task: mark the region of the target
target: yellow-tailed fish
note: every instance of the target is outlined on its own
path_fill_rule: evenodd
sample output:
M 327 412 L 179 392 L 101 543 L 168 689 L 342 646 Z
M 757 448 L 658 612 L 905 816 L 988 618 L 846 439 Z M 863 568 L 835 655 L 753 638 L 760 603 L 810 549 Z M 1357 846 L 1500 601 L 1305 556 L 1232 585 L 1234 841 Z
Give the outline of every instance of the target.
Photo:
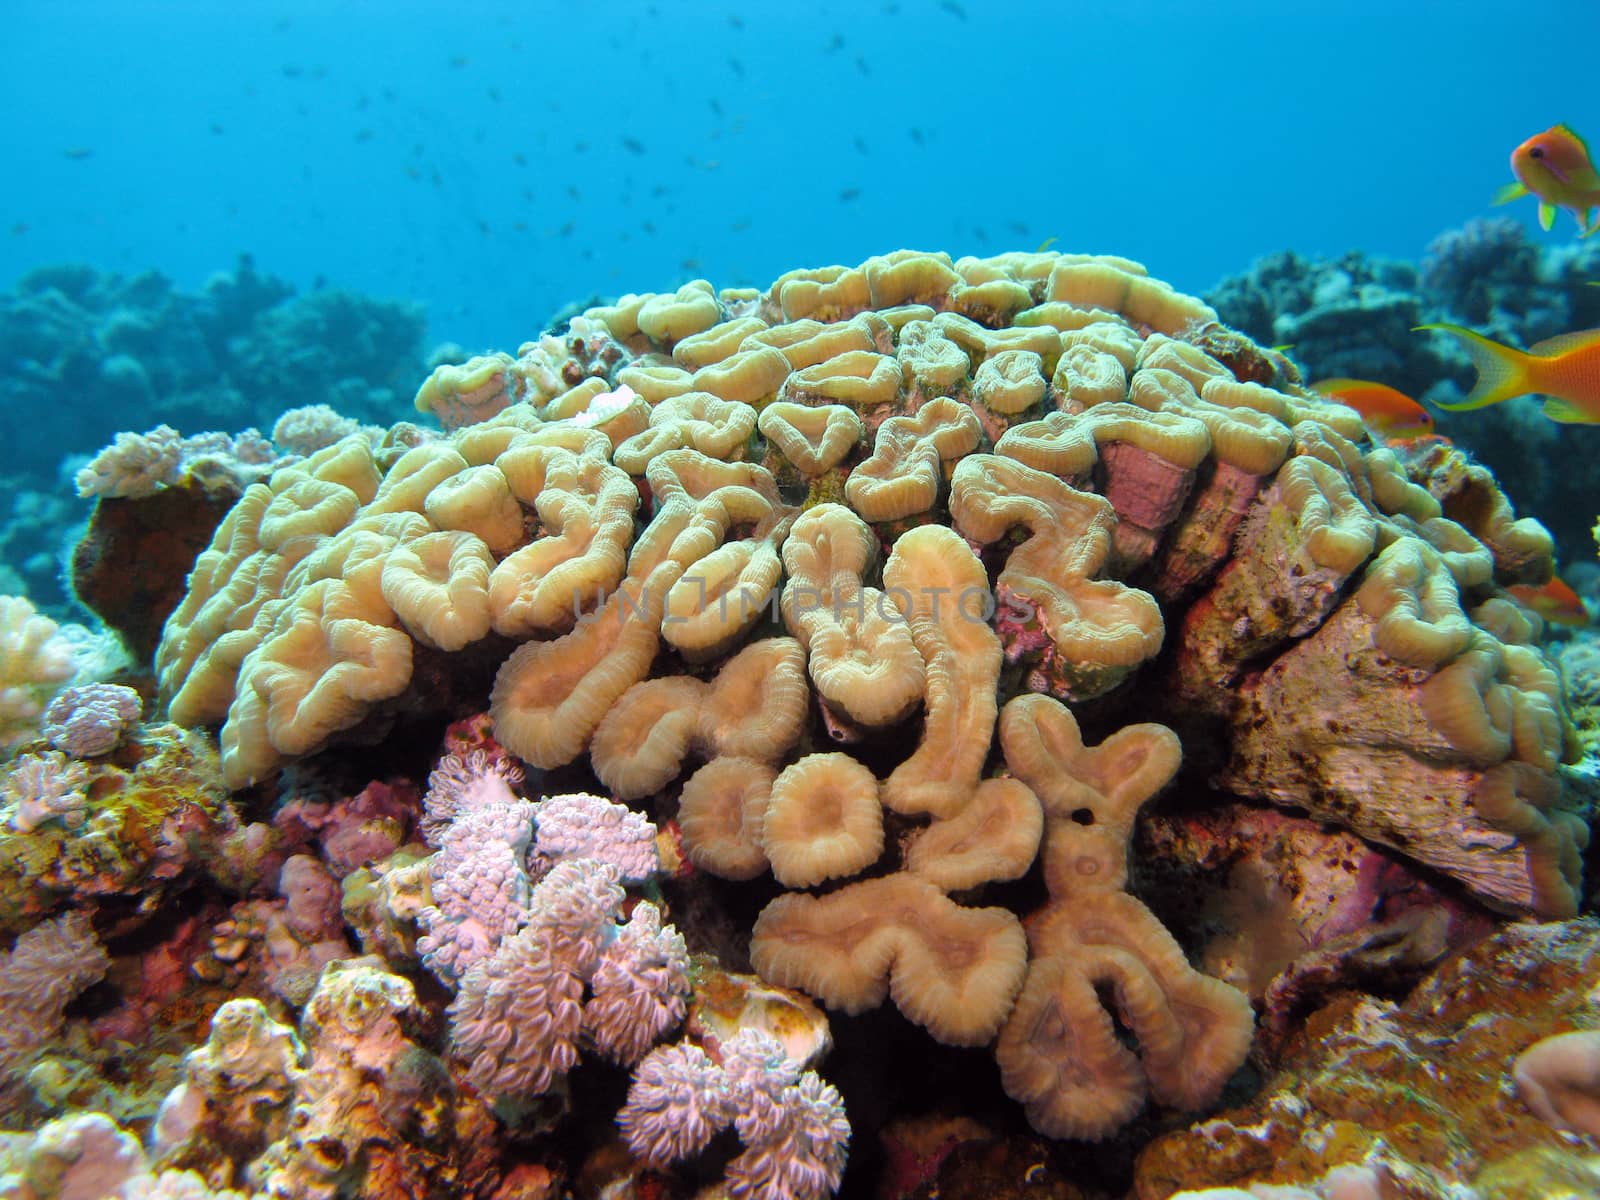
M 1459 339 L 1479 372 L 1475 387 L 1463 401 L 1451 404 L 1435 402 L 1440 409 L 1459 411 L 1479 409 L 1524 395 L 1537 394 L 1547 396 L 1542 413 L 1552 420 L 1564 423 L 1600 423 L 1600 329 L 1573 332 L 1548 339 L 1524 351 L 1502 344 L 1455 324 L 1438 323 L 1416 327 L 1420 330 L 1438 330 Z

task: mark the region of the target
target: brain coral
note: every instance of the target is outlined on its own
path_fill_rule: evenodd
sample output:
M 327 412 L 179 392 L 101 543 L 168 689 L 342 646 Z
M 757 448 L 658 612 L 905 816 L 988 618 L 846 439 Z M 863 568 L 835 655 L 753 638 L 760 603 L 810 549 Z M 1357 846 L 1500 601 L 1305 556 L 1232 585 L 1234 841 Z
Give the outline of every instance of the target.
M 1446 447 L 1412 463 L 1372 444 L 1356 412 L 1313 395 L 1206 307 L 1119 258 L 1034 252 L 977 259 L 899 251 L 856 266 L 791 271 L 766 288 L 628 295 L 509 355 L 472 361 L 418 394 L 455 432 L 402 453 L 348 437 L 248 489 L 200 558 L 157 653 L 161 688 L 174 721 L 220 725 L 226 776 L 241 787 L 427 696 L 415 664 L 481 649 L 504 658 L 491 692 L 496 738 L 535 767 L 554 768 L 593 752 L 596 774 L 630 799 L 682 789 L 687 854 L 700 867 L 747 879 L 770 867 L 795 890 L 776 899 L 757 925 L 757 965 L 848 1010 L 892 1000 L 938 1038 L 968 1045 L 1000 1038 L 1005 1077 L 1042 1128 L 1099 1136 L 1101 1124 L 1043 1100 L 1050 1069 L 1108 1089 L 1121 1120 L 1148 1094 L 1184 1108 L 1207 1104 L 1245 1052 L 1249 1014 L 1230 990 L 1199 977 L 1123 884 L 1130 813 L 1178 770 L 1178 738 L 1160 724 L 1135 725 L 1086 750 L 1066 705 L 1098 727 L 1133 707 L 1178 729 L 1211 780 L 1237 793 L 1310 810 L 1455 876 L 1481 897 L 1513 912 L 1573 912 L 1584 832 L 1559 769 L 1569 743 L 1558 678 L 1502 584 L 1549 577 L 1551 542 L 1536 522 L 1517 520 L 1489 476 Z M 985 884 L 1028 874 L 1041 851 L 1052 905 L 1025 929 L 1014 912 L 982 905 Z M 1093 1070 L 1024 1060 L 1065 1051 L 1054 1020 L 1104 1043 Z M 1144 1056 L 1136 1061 L 1111 1034 L 1095 985 L 1113 981 Z M 1086 837 L 1071 828 L 1096 812 L 1116 817 Z M 1011 711 L 1030 692 L 1054 707 Z

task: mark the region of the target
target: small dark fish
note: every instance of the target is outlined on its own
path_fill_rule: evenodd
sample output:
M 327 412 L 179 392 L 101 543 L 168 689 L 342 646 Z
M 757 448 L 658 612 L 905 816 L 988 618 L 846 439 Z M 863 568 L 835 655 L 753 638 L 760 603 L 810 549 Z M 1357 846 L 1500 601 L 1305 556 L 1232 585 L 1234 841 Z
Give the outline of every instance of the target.
M 645 221 L 641 223 L 641 228 L 647 233 L 653 236 L 657 233 L 657 228 L 651 221 Z
M 859 198 L 861 194 L 861 189 L 856 187 L 843 188 L 839 193 L 839 199 L 843 202 L 850 202 Z
M 823 53 L 835 53 L 844 48 L 845 44 L 845 40 L 842 34 L 835 32 L 823 48 Z
M 744 30 L 744 21 L 736 14 L 729 14 L 727 19 L 730 26 L 736 30 Z
M 925 145 L 925 140 L 924 135 L 920 128 L 912 127 L 908 132 L 910 138 L 919 146 Z
M 29 225 L 25 222 L 18 222 L 11 227 L 11 231 L 12 236 L 20 236 L 29 232 Z
M 716 97 L 711 97 L 708 101 L 708 105 L 716 116 L 721 117 L 725 114 L 722 104 Z
M 502 100 L 502 95 L 498 88 L 492 86 L 487 89 L 487 95 L 493 103 L 499 104 Z
M 420 181 L 422 177 L 422 173 L 418 167 L 409 164 L 404 167 L 404 172 L 412 181 Z
M 374 132 L 370 129 L 366 128 L 361 128 L 355 135 L 355 141 L 359 143 L 365 143 L 373 140 L 375 136 Z
M 680 264 L 680 268 L 686 271 L 693 271 L 697 272 L 701 270 L 702 264 L 698 259 L 692 258 L 684 258 Z
M 94 151 L 90 148 L 81 146 L 74 146 L 64 149 L 63 155 L 69 159 L 76 160 L 84 160 L 92 157 Z
M 939 8 L 960 20 L 964 21 L 968 20 L 968 15 L 964 7 L 955 0 L 940 0 Z
M 452 69 L 463 69 L 469 65 L 470 59 L 464 55 L 454 55 L 449 60 L 449 64 Z
M 1018 237 L 1022 237 L 1026 235 L 1028 231 L 1026 225 L 1022 221 L 1016 220 L 1011 220 L 1006 223 L 1006 227 L 1010 233 Z
M 559 230 L 559 236 L 563 238 L 570 237 L 575 229 L 575 223 L 571 221 L 567 221 Z
M 987 243 L 988 239 L 988 233 L 981 227 L 974 225 L 972 228 L 972 235 L 981 243 Z
M 219 136 L 223 135 L 225 131 L 223 126 L 216 122 L 209 123 L 209 130 L 212 135 Z
M 872 74 L 867 60 L 864 56 L 858 55 L 855 59 L 855 64 L 859 72 L 864 76 Z
M 728 62 L 730 67 L 737 76 L 742 80 L 745 76 L 745 67 L 737 58 L 729 57 Z
M 897 3 L 886 3 L 882 5 L 881 10 L 884 15 L 892 17 L 899 14 L 901 6 Z
M 652 198 L 659 199 L 669 194 L 670 190 L 665 184 L 657 183 L 652 188 L 650 194 Z
M 580 140 L 574 143 L 574 152 L 579 153 L 586 153 L 590 147 L 589 142 Z
M 280 74 L 286 78 L 300 78 L 303 74 L 303 69 L 299 66 L 295 64 L 285 64 L 280 67 Z
M 291 27 L 291 22 L 289 18 L 285 17 L 280 17 L 272 24 L 272 31 L 276 33 L 283 33 L 288 31 Z
M 856 151 L 863 155 L 868 155 L 869 151 L 864 139 L 857 135 L 853 140 L 853 145 Z
M 577 186 L 568 184 L 565 189 L 567 195 L 575 202 L 581 202 L 582 198 Z
M 624 136 L 620 140 L 624 149 L 635 155 L 642 155 L 646 153 L 646 148 L 642 142 L 635 138 L 630 136 Z
M 475 222 L 481 234 L 485 236 L 491 236 L 492 232 L 491 225 L 484 219 L 480 218 Z
M 521 191 L 521 195 L 523 200 L 530 203 L 534 201 L 535 197 L 532 189 L 528 187 L 524 187 Z
M 513 227 L 518 233 L 524 233 L 528 232 L 529 228 L 527 221 L 515 221 Z
M 740 233 L 747 231 L 752 227 L 752 220 L 747 217 L 736 219 L 729 227 L 731 232 Z
M 528 160 L 525 154 L 518 152 L 513 155 L 513 160 L 516 165 L 521 168 L 526 168 L 529 164 Z

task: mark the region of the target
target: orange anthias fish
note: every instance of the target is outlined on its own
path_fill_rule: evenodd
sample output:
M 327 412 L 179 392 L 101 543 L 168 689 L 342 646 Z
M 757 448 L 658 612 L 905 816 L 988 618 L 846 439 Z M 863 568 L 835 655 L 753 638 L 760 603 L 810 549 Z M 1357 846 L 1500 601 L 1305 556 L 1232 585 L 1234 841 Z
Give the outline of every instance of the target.
M 1553 226 L 1557 207 L 1570 209 L 1577 219 L 1584 238 L 1600 229 L 1600 220 L 1595 219 L 1594 209 L 1600 205 L 1600 181 L 1585 142 L 1566 125 L 1556 125 L 1519 145 L 1511 156 L 1511 167 L 1518 181 L 1504 186 L 1495 197 L 1495 204 L 1507 203 L 1531 194 L 1539 198 L 1539 219 L 1542 229 L 1549 230 Z
M 1572 588 L 1558 576 L 1541 586 L 1527 585 L 1513 585 L 1507 589 L 1516 600 L 1537 613 L 1549 623 L 1575 628 L 1587 626 L 1590 622 L 1590 615 L 1582 600 Z
M 1470 394 L 1461 403 L 1437 403 L 1442 410 L 1457 411 L 1480 409 L 1521 395 L 1540 394 L 1547 396 L 1542 411 L 1547 418 L 1561 423 L 1600 423 L 1600 329 L 1572 332 L 1542 341 L 1525 352 L 1493 341 L 1458 325 L 1441 323 L 1419 326 L 1416 330 L 1438 330 L 1459 338 L 1478 371 L 1478 381 Z
M 1332 378 L 1310 385 L 1318 394 L 1337 400 L 1356 410 L 1371 429 L 1387 440 L 1405 440 L 1431 436 L 1435 430 L 1433 418 L 1422 405 L 1398 390 L 1376 382 L 1346 378 Z

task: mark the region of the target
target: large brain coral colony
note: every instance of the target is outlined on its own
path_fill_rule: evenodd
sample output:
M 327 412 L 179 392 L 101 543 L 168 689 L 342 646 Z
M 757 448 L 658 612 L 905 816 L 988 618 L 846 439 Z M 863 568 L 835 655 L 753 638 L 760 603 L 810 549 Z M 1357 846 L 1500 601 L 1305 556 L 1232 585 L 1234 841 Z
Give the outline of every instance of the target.
M 1251 1048 L 1253 1009 L 1240 990 L 1199 972 L 1128 881 L 1136 813 L 1180 772 L 1185 739 L 1197 784 L 1306 811 L 1426 865 L 1504 913 L 1566 917 L 1577 910 L 1586 826 L 1560 768 L 1571 742 L 1558 676 L 1503 586 L 1551 576 L 1551 542 L 1536 522 L 1517 520 L 1489 477 L 1446 446 L 1410 462 L 1372 444 L 1357 413 L 1300 387 L 1288 363 L 1218 325 L 1214 313 L 1120 258 L 1039 253 L 972 259 L 900 251 L 854 266 L 790 272 L 764 291 L 694 284 L 589 310 L 558 334 L 433 374 L 416 397 L 449 431 L 433 439 L 352 434 L 248 487 L 199 558 L 155 655 L 162 704 L 179 725 L 220 727 L 222 777 L 239 790 L 323 750 L 488 697 L 493 737 L 441 764 L 426 800 L 425 847 L 365 871 L 367 946 L 419 957 L 454 995 L 447 1016 L 451 1068 L 511 1122 L 592 1050 L 638 1069 L 621 1128 L 643 1162 L 692 1156 L 731 1121 L 747 1148 L 728 1168 L 735 1195 L 821 1197 L 838 1187 L 848 1129 L 837 1093 L 762 1031 L 666 1044 L 695 1002 L 694 931 L 667 923 L 654 887 L 656 831 L 699 872 L 743 882 L 766 901 L 749 933 L 748 957 L 767 985 L 801 990 L 838 1013 L 893 1006 L 942 1044 L 992 1047 L 1000 1083 L 1045 1136 L 1096 1140 L 1118 1132 L 1150 1101 L 1192 1113 L 1212 1106 Z M 555 770 L 588 771 L 609 796 L 522 798 Z M 293 1032 L 283 1030 L 283 1103 L 310 1104 Z M 396 1021 L 417 1003 L 398 978 L 365 965 L 367 979 Z M 298 1143 L 264 1137 L 271 1175 L 292 1169 Z

